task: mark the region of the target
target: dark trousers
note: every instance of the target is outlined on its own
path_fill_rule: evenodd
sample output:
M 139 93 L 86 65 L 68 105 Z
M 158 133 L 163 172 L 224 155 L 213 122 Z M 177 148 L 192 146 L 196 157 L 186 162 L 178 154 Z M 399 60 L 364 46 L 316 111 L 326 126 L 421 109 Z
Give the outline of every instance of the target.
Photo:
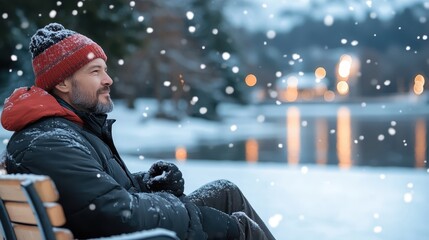
M 276 240 L 265 224 L 237 186 L 228 180 L 218 180 L 213 182 L 212 182 L 205 185 L 188 195 L 190 201 L 199 206 L 204 206 L 211 207 L 230 215 L 238 219 L 240 231 L 245 234 L 240 238 L 251 240 Z

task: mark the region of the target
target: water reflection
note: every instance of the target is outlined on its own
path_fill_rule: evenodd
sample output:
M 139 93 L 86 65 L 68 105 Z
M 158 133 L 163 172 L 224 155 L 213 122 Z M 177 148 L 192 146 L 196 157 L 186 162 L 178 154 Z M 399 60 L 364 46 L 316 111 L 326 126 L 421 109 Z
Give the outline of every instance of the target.
M 347 107 L 342 107 L 338 110 L 337 121 L 337 146 L 338 164 L 340 168 L 347 168 L 352 165 L 351 152 L 352 148 L 351 147 L 352 136 L 351 129 L 351 122 L 350 111 Z
M 415 167 L 420 168 L 421 168 L 425 167 L 426 153 L 426 145 L 427 147 L 426 140 L 426 123 L 424 119 L 419 118 L 416 123 L 415 132 L 415 158 L 416 162 Z
M 317 119 L 316 122 L 316 151 L 316 163 L 320 165 L 324 165 L 327 164 L 328 150 L 328 127 L 327 120 L 323 118 L 324 119 Z
M 287 133 L 287 162 L 292 165 L 295 165 L 299 163 L 300 157 L 300 141 L 301 143 L 300 134 L 300 114 L 299 109 L 295 107 L 292 107 L 288 109 L 287 114 L 287 129 L 286 127 Z
M 257 141 L 254 139 L 248 139 L 246 142 L 246 161 L 249 162 L 253 163 L 258 161 L 258 154 L 259 148 L 258 141 Z
M 278 133 L 272 137 L 258 138 L 254 136 L 240 141 L 227 142 L 205 142 L 201 141 L 199 146 L 190 148 L 182 147 L 177 147 L 172 154 L 165 151 L 154 153 L 146 153 L 145 157 L 152 158 L 175 158 L 181 161 L 188 159 L 228 160 L 246 161 L 251 163 L 260 162 L 284 162 L 290 165 L 305 164 L 330 165 L 336 165 L 341 168 L 349 168 L 353 166 L 393 166 L 423 168 L 427 167 L 427 117 L 417 115 L 365 116 L 354 113 L 347 107 L 340 107 L 329 116 L 303 114 L 300 108 L 292 106 L 285 110 L 285 119 L 278 122 Z

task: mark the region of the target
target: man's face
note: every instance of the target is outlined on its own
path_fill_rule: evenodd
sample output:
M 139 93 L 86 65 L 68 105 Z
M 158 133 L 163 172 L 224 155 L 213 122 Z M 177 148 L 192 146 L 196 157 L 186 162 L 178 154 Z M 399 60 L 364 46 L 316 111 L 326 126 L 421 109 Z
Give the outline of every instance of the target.
M 113 103 L 110 97 L 110 87 L 113 82 L 109 75 L 107 73 L 107 67 L 103 59 L 97 58 L 78 70 L 72 77 L 72 86 L 70 96 L 71 103 L 76 109 L 94 113 L 107 113 L 113 110 Z

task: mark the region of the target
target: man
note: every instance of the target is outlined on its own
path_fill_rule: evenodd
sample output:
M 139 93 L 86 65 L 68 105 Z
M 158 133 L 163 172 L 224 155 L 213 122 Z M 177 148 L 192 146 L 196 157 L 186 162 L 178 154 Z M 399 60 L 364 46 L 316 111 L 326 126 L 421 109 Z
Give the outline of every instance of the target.
M 107 113 L 114 109 L 109 93 L 113 82 L 107 73 L 106 56 L 102 48 L 90 39 L 78 33 L 66 29 L 58 23 L 52 23 L 37 31 L 31 39 L 30 48 L 35 79 L 35 86 L 17 89 L 5 102 L 1 120 L 3 128 L 15 132 L 8 143 L 6 153 L 6 169 L 8 173 L 30 173 L 47 175 L 51 177 L 59 190 L 60 200 L 65 212 L 67 220 L 66 227 L 70 228 L 77 238 L 85 238 L 105 236 L 159 227 L 175 231 L 181 239 L 275 239 L 238 188 L 229 181 L 221 180 L 210 183 L 185 196 L 182 174 L 175 164 L 161 161 L 154 163 L 147 172 L 130 173 L 115 147 L 110 130 L 114 121 L 107 119 Z

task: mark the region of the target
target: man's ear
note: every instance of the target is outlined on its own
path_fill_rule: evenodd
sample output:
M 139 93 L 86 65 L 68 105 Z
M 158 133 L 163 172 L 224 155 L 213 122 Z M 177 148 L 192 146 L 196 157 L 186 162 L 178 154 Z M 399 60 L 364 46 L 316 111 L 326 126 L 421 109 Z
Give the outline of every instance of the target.
M 71 82 L 70 78 L 68 78 L 63 81 L 57 84 L 54 88 L 56 91 L 63 93 L 68 93 L 70 91 L 71 87 Z

